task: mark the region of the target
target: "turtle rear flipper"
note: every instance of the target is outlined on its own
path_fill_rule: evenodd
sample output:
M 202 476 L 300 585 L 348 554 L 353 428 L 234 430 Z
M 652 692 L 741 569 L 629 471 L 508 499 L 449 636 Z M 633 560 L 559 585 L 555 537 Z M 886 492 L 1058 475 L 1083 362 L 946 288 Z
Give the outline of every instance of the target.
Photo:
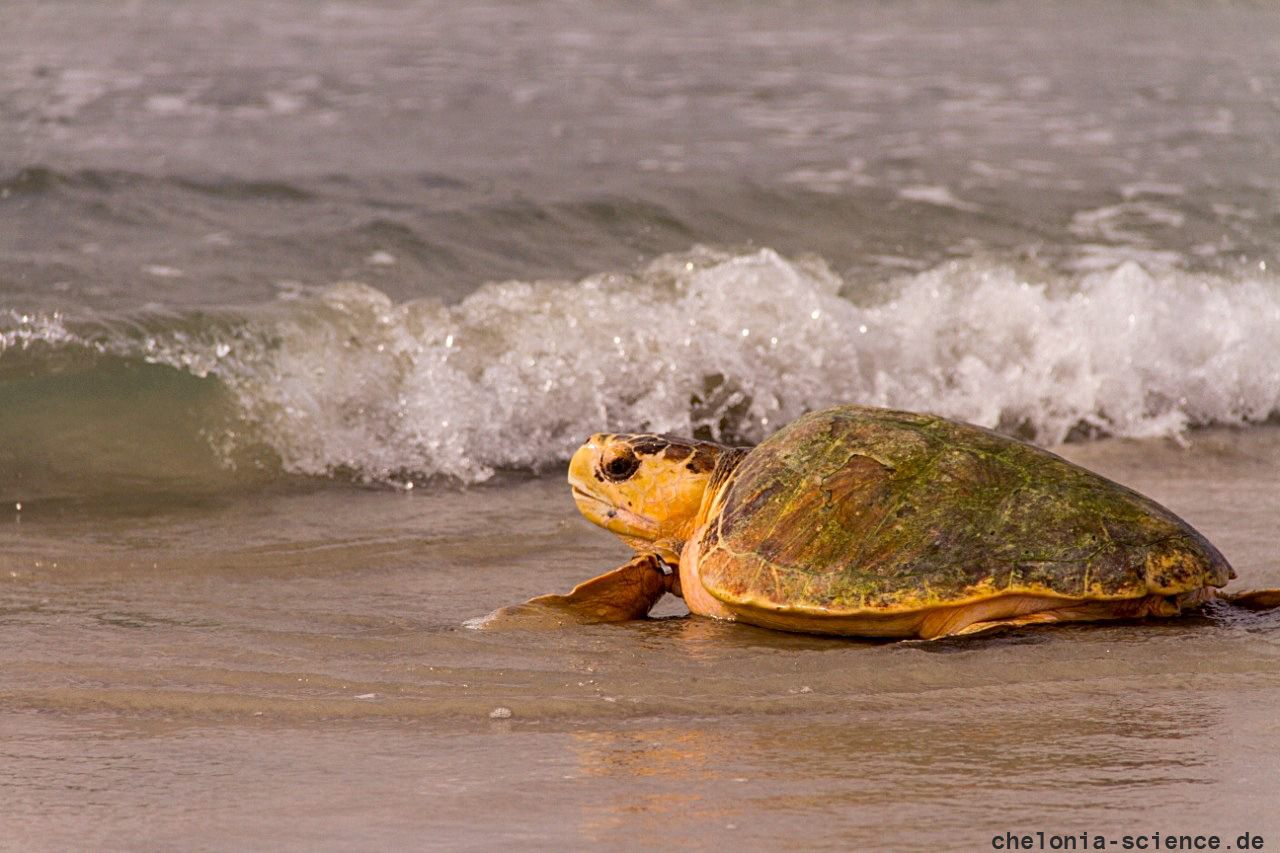
M 976 634 L 1048 623 L 1116 620 L 1173 617 L 1215 601 L 1251 610 L 1266 610 L 1280 608 L 1280 589 L 1263 589 L 1232 593 L 1209 587 L 1204 587 L 1174 596 L 1150 595 L 1142 598 L 1101 601 L 1064 602 L 1059 606 L 1007 618 L 985 619 L 965 623 L 963 612 L 950 617 L 950 622 L 943 621 L 931 625 L 927 619 L 923 624 L 920 636 L 927 639 Z
M 1044 624 L 1175 617 L 1216 597 L 1212 588 L 1203 587 L 1177 595 L 1152 594 L 1136 598 L 1105 600 L 1037 599 L 1031 596 L 1009 596 L 958 608 L 940 608 L 935 616 L 928 616 L 922 621 L 919 636 L 924 639 L 939 639 L 945 637 L 977 634 Z M 1001 608 L 1015 611 L 1007 616 L 995 615 Z
M 1235 592 L 1228 592 L 1218 591 L 1215 596 L 1216 599 L 1224 601 L 1232 605 L 1255 610 L 1264 610 L 1280 607 L 1280 589 L 1273 588 Z

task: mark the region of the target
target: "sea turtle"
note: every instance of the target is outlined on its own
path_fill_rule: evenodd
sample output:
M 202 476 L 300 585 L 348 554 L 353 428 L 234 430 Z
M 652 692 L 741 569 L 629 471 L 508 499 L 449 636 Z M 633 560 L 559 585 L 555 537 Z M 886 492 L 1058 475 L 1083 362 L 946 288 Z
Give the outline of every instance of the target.
M 1154 501 L 1037 447 L 970 424 L 910 412 L 846 405 L 804 415 L 752 449 L 653 434 L 595 434 L 571 457 L 568 479 L 579 510 L 591 521 L 613 532 L 638 552 L 630 563 L 578 586 L 568 596 L 541 596 L 522 607 L 569 613 L 584 621 L 616 621 L 643 617 L 666 592 L 681 595 L 692 613 L 789 631 L 873 637 L 934 638 L 1032 624 L 1174 615 L 1217 598 L 1254 608 L 1280 606 L 1280 589 L 1228 595 L 1217 590 L 1236 575 L 1220 552 L 1188 524 Z

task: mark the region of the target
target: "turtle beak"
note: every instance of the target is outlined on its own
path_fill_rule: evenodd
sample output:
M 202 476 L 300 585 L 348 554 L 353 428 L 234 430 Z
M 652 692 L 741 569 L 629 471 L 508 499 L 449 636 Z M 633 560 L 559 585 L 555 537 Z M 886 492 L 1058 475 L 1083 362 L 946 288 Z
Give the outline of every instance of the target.
M 658 526 L 656 522 L 616 504 L 602 489 L 603 484 L 595 477 L 594 466 L 602 451 L 601 434 L 593 437 L 575 453 L 569 464 L 568 479 L 575 502 L 579 510 L 588 520 L 620 536 L 646 539 L 655 538 L 658 534 Z
M 602 454 L 602 435 L 594 435 L 575 452 L 570 461 L 568 471 L 568 481 L 575 491 L 584 490 L 590 490 L 588 485 L 593 479 L 593 463 Z

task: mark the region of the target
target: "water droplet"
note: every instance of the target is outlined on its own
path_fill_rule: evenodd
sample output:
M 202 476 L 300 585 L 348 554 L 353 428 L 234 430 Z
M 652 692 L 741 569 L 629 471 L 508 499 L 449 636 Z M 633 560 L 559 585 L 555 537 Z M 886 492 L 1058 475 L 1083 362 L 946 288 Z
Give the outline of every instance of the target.
M 750 334 L 750 330 L 747 328 L 743 328 L 741 331 L 741 336 L 746 337 Z
M 445 348 L 453 348 L 454 338 L 452 334 L 448 334 L 445 340 Z
M 863 334 L 867 333 L 868 328 L 864 323 L 858 326 L 858 331 Z
M 22 506 L 21 502 L 17 502 L 16 504 L 15 502 L 15 510 L 20 512 L 21 510 L 22 512 Z
M 816 309 L 810 313 L 810 317 L 815 320 L 819 319 L 821 315 L 821 311 Z

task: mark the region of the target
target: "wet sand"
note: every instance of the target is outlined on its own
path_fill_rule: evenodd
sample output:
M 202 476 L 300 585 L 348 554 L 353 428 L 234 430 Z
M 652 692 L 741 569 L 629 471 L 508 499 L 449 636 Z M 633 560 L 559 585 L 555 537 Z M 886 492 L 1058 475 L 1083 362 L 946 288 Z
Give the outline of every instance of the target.
M 0 535 L 0 774 L 4 849 L 490 849 L 502 843 L 531 847 L 736 846 L 745 849 L 990 849 L 990 836 L 1007 831 L 1261 834 L 1280 843 L 1280 614 L 1220 611 L 1172 622 L 1052 628 L 933 643 L 873 643 L 789 635 L 688 617 L 672 599 L 648 622 L 551 630 L 476 631 L 462 621 L 540 592 L 559 591 L 626 558 L 625 548 L 578 517 L 558 474 L 465 489 L 441 487 L 407 494 L 322 483 L 166 502 L 102 500 L 7 509 Z M 1164 501 L 1214 540 L 1238 569 L 1237 588 L 1279 585 L 1280 428 L 1193 432 L 1189 450 L 1164 442 L 1106 441 L 1065 447 L 1065 455 Z

